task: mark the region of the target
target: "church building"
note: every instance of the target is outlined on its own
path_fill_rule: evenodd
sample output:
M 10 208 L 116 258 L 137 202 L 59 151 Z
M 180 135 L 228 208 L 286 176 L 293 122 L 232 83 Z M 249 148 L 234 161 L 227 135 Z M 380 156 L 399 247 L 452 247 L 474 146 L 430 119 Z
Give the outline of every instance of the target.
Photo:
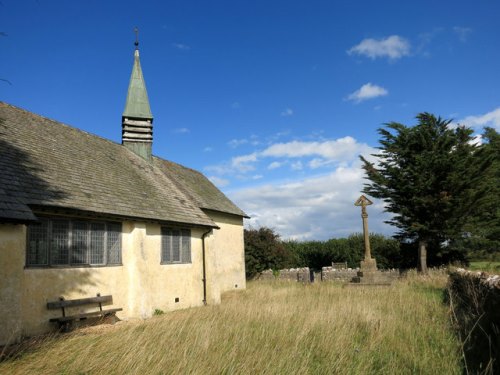
M 152 155 L 153 121 L 136 43 L 133 67 L 122 121 L 122 144 L 113 142 L 0 101 L 0 317 L 0 346 L 23 338 L 58 328 L 48 320 L 61 315 L 61 310 L 48 310 L 47 303 L 52 301 L 111 295 L 113 300 L 111 308 L 122 308 L 117 314 L 118 319 L 148 318 L 155 312 L 219 303 L 222 292 L 245 288 L 243 220 L 247 216 L 203 175 L 197 171 Z

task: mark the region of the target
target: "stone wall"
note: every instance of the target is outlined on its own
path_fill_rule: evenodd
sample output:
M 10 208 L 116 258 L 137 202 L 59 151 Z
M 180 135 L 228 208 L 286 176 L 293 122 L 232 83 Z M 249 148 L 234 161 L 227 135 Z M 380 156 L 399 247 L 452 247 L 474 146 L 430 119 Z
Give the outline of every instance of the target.
M 258 280 L 283 280 L 290 281 L 311 282 L 311 273 L 308 267 L 298 268 L 285 269 L 277 271 L 274 271 L 270 269 L 262 272 L 258 278 Z
M 353 277 L 357 276 L 357 272 L 359 271 L 359 268 L 351 269 L 353 268 L 336 268 L 333 266 L 329 267 L 323 267 L 321 274 L 321 281 L 329 281 L 350 282 Z M 400 275 L 399 270 L 395 269 L 388 270 L 379 270 L 383 276 L 384 276 L 389 280 L 393 280 L 397 279 Z
M 331 266 L 329 267 L 322 267 L 321 278 L 322 281 L 331 281 L 350 282 L 353 277 L 357 276 L 357 272 L 359 271 L 359 268 L 351 269 L 353 268 L 336 268 Z
M 473 272 L 460 269 L 450 272 L 448 288 L 448 295 L 453 317 L 455 321 L 458 333 L 462 341 L 465 360 L 469 373 L 500 374 L 500 275 L 492 275 L 481 272 Z
M 277 271 L 270 270 L 263 271 L 257 279 L 260 280 L 284 280 L 293 281 L 310 282 L 317 281 L 315 282 L 327 281 L 350 282 L 353 277 L 357 276 L 358 268 L 337 268 L 333 266 L 323 267 L 321 272 L 314 272 L 311 278 L 311 273 L 309 267 L 299 268 L 284 269 Z M 381 273 L 393 280 L 399 277 L 399 270 L 393 270 L 381 270 Z

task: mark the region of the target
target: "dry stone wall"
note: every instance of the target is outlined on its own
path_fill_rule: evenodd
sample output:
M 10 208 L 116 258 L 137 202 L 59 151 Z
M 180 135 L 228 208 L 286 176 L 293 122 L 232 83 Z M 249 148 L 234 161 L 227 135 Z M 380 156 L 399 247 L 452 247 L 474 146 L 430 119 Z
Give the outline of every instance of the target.
M 448 288 L 448 297 L 459 335 L 462 341 L 465 359 L 469 373 L 500 374 L 500 275 L 493 275 L 482 272 L 472 272 L 461 269 L 450 272 Z
M 283 280 L 292 281 L 307 282 L 311 282 L 311 273 L 309 267 L 304 267 L 302 268 L 297 268 L 285 269 L 277 271 L 274 271 L 270 269 L 262 272 L 258 279 L 261 280 Z
M 274 271 L 270 269 L 262 272 L 258 278 L 258 280 L 282 280 L 306 282 L 332 281 L 345 282 L 350 282 L 352 278 L 357 276 L 358 268 L 336 268 L 336 266 L 332 266 L 330 267 L 323 267 L 321 271 L 312 273 L 308 267 L 300 268 L 283 269 L 278 271 Z M 382 274 L 392 279 L 399 277 L 399 270 L 389 270 L 385 271 L 381 271 Z
M 357 272 L 359 271 L 359 268 L 343 268 L 327 267 L 323 267 L 321 274 L 321 281 L 331 281 L 350 282 L 353 277 L 357 276 Z

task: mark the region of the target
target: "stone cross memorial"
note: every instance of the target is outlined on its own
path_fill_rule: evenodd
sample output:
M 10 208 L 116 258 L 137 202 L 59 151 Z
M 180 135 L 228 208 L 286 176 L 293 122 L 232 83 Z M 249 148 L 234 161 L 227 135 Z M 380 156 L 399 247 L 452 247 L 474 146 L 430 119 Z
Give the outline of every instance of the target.
M 360 263 L 360 271 L 358 272 L 358 276 L 352 279 L 352 283 L 362 285 L 387 285 L 390 283 L 377 269 L 376 260 L 371 255 L 368 225 L 368 215 L 365 207 L 374 203 L 363 195 L 361 195 L 354 204 L 361 207 L 361 215 L 363 223 L 364 249 L 365 250 L 364 259 Z

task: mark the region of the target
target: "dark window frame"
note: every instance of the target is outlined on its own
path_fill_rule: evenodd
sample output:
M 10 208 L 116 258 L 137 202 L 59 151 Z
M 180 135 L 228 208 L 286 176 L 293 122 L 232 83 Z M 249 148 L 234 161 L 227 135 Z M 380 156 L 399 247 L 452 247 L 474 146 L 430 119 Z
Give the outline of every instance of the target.
M 186 228 L 168 227 L 161 227 L 161 257 L 160 264 L 164 265 L 183 264 L 191 264 L 192 260 L 191 233 L 191 229 Z
M 122 223 L 116 222 L 58 217 L 41 217 L 39 223 L 28 224 L 26 234 L 26 257 L 25 264 L 26 268 L 96 267 L 113 266 L 122 266 Z

